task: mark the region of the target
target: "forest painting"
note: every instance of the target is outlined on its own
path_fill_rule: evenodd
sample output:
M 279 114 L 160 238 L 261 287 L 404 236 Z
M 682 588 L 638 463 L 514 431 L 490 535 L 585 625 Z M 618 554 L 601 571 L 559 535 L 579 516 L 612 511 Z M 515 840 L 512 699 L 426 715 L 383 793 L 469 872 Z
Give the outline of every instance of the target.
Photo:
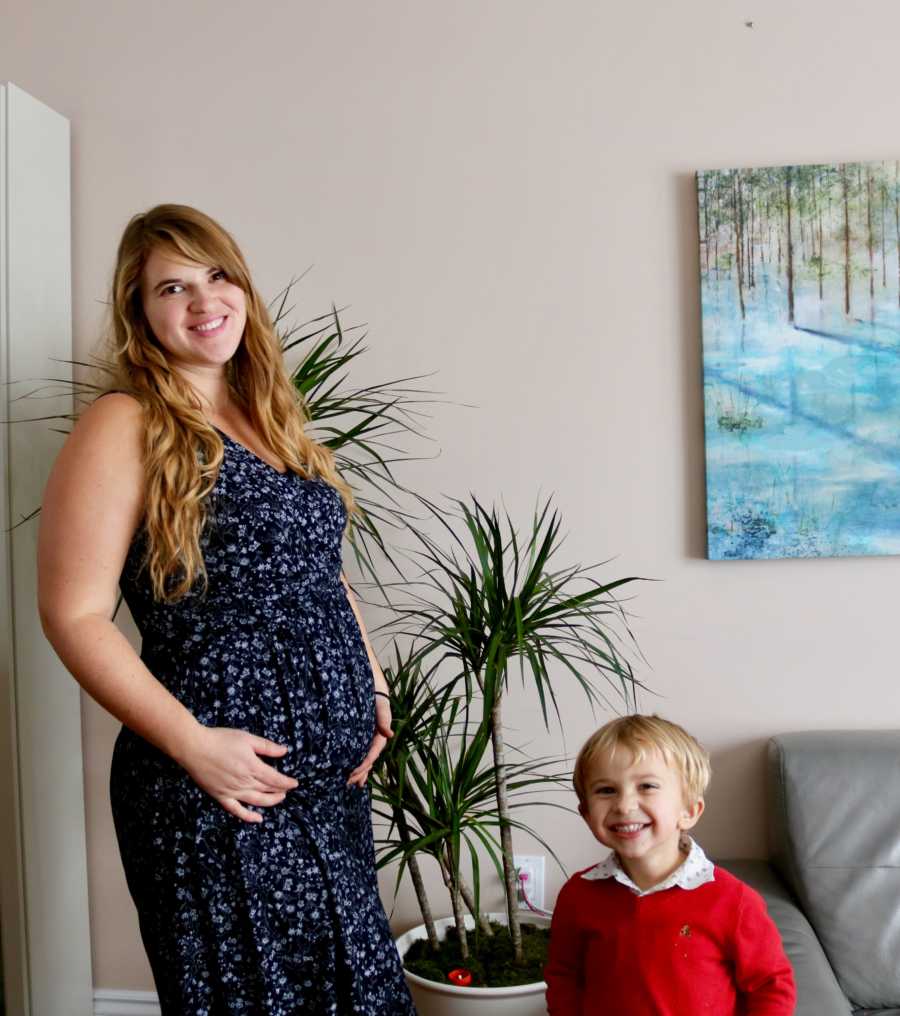
M 899 553 L 900 545 L 900 161 L 705 171 L 697 174 L 699 217 L 707 477 L 708 556 L 712 559 L 808 557 Z

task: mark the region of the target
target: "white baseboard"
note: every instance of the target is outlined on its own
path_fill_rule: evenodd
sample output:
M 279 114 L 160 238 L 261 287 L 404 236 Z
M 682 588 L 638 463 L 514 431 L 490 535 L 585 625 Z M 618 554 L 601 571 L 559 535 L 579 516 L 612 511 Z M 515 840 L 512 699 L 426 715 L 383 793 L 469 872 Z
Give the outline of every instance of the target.
M 131 991 L 116 989 L 95 989 L 94 994 L 94 1016 L 160 1016 L 161 1011 L 157 994 L 153 992 Z

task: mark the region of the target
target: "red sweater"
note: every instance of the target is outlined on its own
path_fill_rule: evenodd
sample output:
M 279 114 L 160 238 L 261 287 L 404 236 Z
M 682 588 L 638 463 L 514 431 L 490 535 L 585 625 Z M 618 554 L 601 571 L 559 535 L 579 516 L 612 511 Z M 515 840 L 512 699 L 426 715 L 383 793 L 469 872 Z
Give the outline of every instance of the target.
M 758 893 L 723 869 L 715 867 L 715 880 L 689 890 L 676 887 L 640 897 L 614 879 L 586 880 L 577 873 L 562 888 L 553 915 L 546 973 L 548 1010 L 551 1016 L 738 1016 L 793 1016 L 796 998 L 793 971 L 783 951 L 780 937 Z

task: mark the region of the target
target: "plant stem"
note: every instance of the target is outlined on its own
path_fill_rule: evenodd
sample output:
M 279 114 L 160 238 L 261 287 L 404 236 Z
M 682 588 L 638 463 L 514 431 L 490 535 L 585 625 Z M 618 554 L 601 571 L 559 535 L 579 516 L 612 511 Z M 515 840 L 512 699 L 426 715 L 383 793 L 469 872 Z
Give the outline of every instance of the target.
M 502 700 L 502 689 L 498 687 L 491 709 L 491 730 L 496 777 L 496 794 L 500 831 L 509 930 L 514 951 L 515 963 L 520 964 L 524 963 L 524 959 L 518 908 L 516 879 L 513 857 L 513 849 L 508 800 L 505 763 L 505 751 L 501 708 Z
M 487 917 L 479 913 L 475 906 L 474 895 L 463 877 L 459 875 L 459 890 L 463 900 L 473 917 L 478 923 L 483 934 L 489 936 L 493 936 L 493 930 Z M 449 885 L 449 873 L 443 860 L 439 858 L 445 883 Z
M 410 854 L 407 859 L 408 866 L 425 926 L 430 947 L 435 953 L 440 948 L 432 911 L 429 904 L 417 858 L 414 854 Z M 404 836 L 405 831 L 400 834 Z
M 493 935 L 493 930 L 487 917 L 477 911 L 473 895 L 464 879 L 460 876 L 460 884 L 459 882 L 460 893 L 467 907 L 480 926 L 482 933 L 489 937 Z
M 458 885 L 451 875 L 452 866 L 448 865 L 446 868 L 442 865 L 445 883 L 450 893 L 455 925 L 459 941 L 462 960 L 468 960 L 470 956 L 460 893 Z

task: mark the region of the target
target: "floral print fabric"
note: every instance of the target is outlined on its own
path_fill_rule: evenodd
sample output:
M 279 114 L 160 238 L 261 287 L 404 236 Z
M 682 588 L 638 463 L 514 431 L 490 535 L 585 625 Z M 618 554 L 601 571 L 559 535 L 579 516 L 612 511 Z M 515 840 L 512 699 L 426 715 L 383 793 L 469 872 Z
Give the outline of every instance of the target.
M 223 433 L 224 457 L 210 501 L 210 523 L 202 539 L 209 586 L 172 605 L 155 601 L 141 561 L 145 545 L 139 531 L 130 549 L 119 585 L 143 638 L 142 658 L 152 673 L 205 725 L 241 728 L 290 747 L 284 759 L 262 759 L 300 781 L 281 804 L 259 809 L 264 821 L 255 825 L 234 817 L 201 790 L 176 763 L 124 726 L 116 740 L 111 775 L 111 800 L 122 859 L 165 1016 L 325 1016 L 407 1016 L 414 1011 L 377 889 L 368 791 L 346 785 L 347 776 L 367 752 L 374 730 L 373 680 L 360 632 L 340 580 L 342 530 L 347 517 L 339 494 L 326 483 L 279 472 Z

